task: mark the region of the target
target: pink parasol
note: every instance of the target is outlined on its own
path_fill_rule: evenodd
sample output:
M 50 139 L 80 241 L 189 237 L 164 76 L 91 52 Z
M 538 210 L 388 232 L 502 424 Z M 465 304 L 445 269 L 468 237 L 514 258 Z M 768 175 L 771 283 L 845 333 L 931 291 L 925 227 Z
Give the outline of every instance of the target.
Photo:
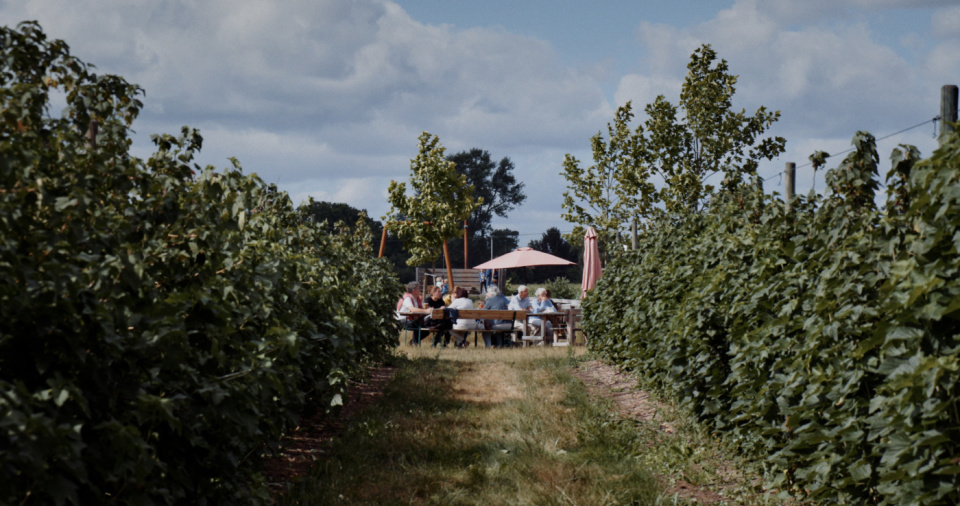
M 472 268 L 477 270 L 490 269 L 497 269 L 551 265 L 576 265 L 575 263 L 553 255 L 539 251 L 529 247 L 523 247 L 488 261 Z
M 581 299 L 586 296 L 587 291 L 593 289 L 601 274 L 602 269 L 597 242 L 597 235 L 593 227 L 588 227 L 584 240 L 584 262 Z

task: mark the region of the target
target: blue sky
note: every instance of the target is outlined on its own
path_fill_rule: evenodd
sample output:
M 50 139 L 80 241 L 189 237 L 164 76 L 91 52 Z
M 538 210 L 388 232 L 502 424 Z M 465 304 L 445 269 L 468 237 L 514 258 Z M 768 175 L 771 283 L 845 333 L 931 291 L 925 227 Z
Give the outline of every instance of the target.
M 494 226 L 519 230 L 524 244 L 550 227 L 572 228 L 559 217 L 565 182 L 560 174 L 564 154 L 569 153 L 590 164 L 589 139 L 611 121 L 616 107 L 631 99 L 637 111 L 660 94 L 676 103 L 690 54 L 702 43 L 710 43 L 740 78 L 734 104 L 751 112 L 762 106 L 783 112 L 771 133 L 787 138 L 787 153 L 760 166 L 769 191 L 783 191 L 778 175 L 787 161 L 798 163 L 798 191 L 806 193 L 814 182 L 806 160 L 813 151 L 843 152 L 858 129 L 881 137 L 929 120 L 939 113 L 940 86 L 960 83 L 960 0 L 779 0 L 569 1 L 312 0 L 265 2 L 258 0 L 156 0 L 147 4 L 127 0 L 0 0 L 0 21 L 9 26 L 23 20 L 38 20 L 50 37 L 65 39 L 79 58 L 145 87 L 145 108 L 135 127 L 134 153 L 147 157 L 150 133 L 177 133 L 183 124 L 199 128 L 206 141 L 198 162 L 224 168 L 231 156 L 299 201 L 308 197 L 347 203 L 378 218 L 388 212 L 386 193 L 390 180 L 406 180 L 421 131 L 437 134 L 449 153 L 478 147 L 515 162 L 517 178 L 526 184 L 528 201 Z M 914 144 L 926 155 L 936 147 L 932 122 L 879 143 L 883 172 L 887 171 L 890 150 L 900 143 Z M 823 176 L 818 174 L 816 189 L 823 190 Z

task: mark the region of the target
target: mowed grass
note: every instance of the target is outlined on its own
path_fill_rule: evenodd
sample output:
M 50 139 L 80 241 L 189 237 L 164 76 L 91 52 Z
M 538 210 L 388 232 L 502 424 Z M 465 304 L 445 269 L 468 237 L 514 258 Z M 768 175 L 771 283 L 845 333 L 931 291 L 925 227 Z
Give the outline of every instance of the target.
M 569 374 L 572 366 L 584 349 L 541 347 L 502 350 L 469 348 L 465 350 L 401 346 L 398 350 L 400 366 L 381 400 L 359 417 L 308 477 L 301 479 L 278 503 L 284 504 L 640 504 L 674 503 L 668 498 L 661 498 L 659 482 L 643 471 L 634 456 L 637 433 L 629 425 L 617 423 L 606 404 L 590 397 L 581 382 Z

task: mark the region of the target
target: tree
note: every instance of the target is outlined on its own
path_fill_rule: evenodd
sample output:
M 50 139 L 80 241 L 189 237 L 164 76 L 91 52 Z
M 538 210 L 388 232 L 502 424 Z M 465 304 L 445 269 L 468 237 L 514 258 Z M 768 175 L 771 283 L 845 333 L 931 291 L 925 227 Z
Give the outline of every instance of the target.
M 580 254 L 577 248 L 564 238 L 559 229 L 553 226 L 545 231 L 540 239 L 529 241 L 528 247 L 574 262 L 578 261 Z M 581 268 L 577 266 L 541 266 L 533 268 L 531 280 L 537 282 L 563 277 L 569 279 L 577 277 Z
M 609 141 L 605 143 L 600 132 L 592 138 L 594 165 L 583 170 L 577 159 L 568 154 L 564 161 L 564 174 L 568 181 L 568 191 L 564 193 L 564 219 L 576 225 L 569 238 L 576 242 L 582 236 L 584 226 L 594 226 L 600 239 L 601 251 L 605 254 L 630 222 L 636 220 L 642 225 L 660 216 L 687 210 L 699 210 L 706 198 L 715 189 L 705 181 L 718 172 L 724 172 L 722 183 L 724 191 L 735 191 L 748 176 L 755 176 L 759 159 L 772 159 L 784 151 L 785 141 L 782 137 L 762 138 L 763 133 L 779 118 L 780 112 L 770 112 L 761 106 L 753 116 L 731 110 L 737 76 L 729 75 L 727 61 L 719 60 L 710 45 L 703 45 L 692 54 L 681 93 L 679 106 L 674 106 L 661 95 L 645 107 L 646 121 L 631 133 L 627 126 L 633 116 L 630 102 L 618 108 L 613 125 L 608 125 Z M 659 187 L 652 182 L 655 175 L 660 177 Z
M 492 229 L 491 223 L 494 216 L 506 218 L 507 214 L 525 201 L 524 184 L 517 182 L 513 174 L 515 166 L 507 156 L 503 158 L 496 164 L 488 151 L 477 148 L 468 151 L 464 151 L 448 156 L 447 160 L 456 164 L 457 173 L 466 176 L 468 184 L 474 187 L 476 196 L 482 199 L 482 203 L 473 211 L 467 221 L 467 229 L 470 259 L 486 259 L 489 249 L 489 235 Z M 463 262 L 463 242 L 453 242 L 450 249 L 451 261 L 459 265 Z
M 761 138 L 764 133 L 780 116 L 779 111 L 769 112 L 763 105 L 751 116 L 747 116 L 742 108 L 738 113 L 731 110 L 738 76 L 730 75 L 726 60 L 717 61 L 717 53 L 706 43 L 692 54 L 681 93 L 679 107 L 684 112 L 684 121 L 677 121 L 677 108 L 660 96 L 644 110 L 648 116 L 644 129 L 638 129 L 637 144 L 639 163 L 647 169 L 637 173 L 638 178 L 657 173 L 664 182 L 657 199 L 668 213 L 688 209 L 697 210 L 714 187 L 705 184 L 705 179 L 723 171 L 722 187 L 726 191 L 735 191 L 749 175 L 755 177 L 759 159 L 771 160 L 784 151 L 786 141 L 781 137 Z
M 631 102 L 617 109 L 613 125 L 607 124 L 609 141 L 605 142 L 602 134 L 598 132 L 591 140 L 594 164 L 584 169 L 574 156 L 566 153 L 563 164 L 564 175 L 568 182 L 568 190 L 564 192 L 562 207 L 565 211 L 562 216 L 566 221 L 576 224 L 567 238 L 578 244 L 585 233 L 585 227 L 593 226 L 597 233 L 602 254 L 617 241 L 617 235 L 629 221 L 638 215 L 644 216 L 655 200 L 655 189 L 643 174 L 645 167 L 638 164 L 636 143 L 639 131 L 632 134 L 627 125 L 633 117 Z
M 325 223 L 324 228 L 329 233 L 338 233 L 337 223 L 341 222 L 352 229 L 362 220 L 366 227 L 370 229 L 374 239 L 370 249 L 371 254 L 375 255 L 379 253 L 379 243 L 383 230 L 383 223 L 369 217 L 366 211 L 355 208 L 345 203 L 338 203 L 314 200 L 310 198 L 308 202 L 301 204 L 297 210 L 302 220 L 320 224 Z M 396 237 L 388 237 L 384 255 L 393 265 L 394 271 L 400 279 L 412 279 L 414 275 L 413 269 L 407 265 L 404 253 Z
M 482 199 L 474 198 L 474 187 L 468 184 L 466 176 L 457 173 L 454 163 L 444 159 L 444 149 L 436 136 L 423 131 L 419 138 L 419 153 L 411 162 L 411 184 L 412 194 L 408 196 L 406 183 L 391 181 L 388 190 L 391 209 L 384 219 L 403 241 L 410 255 L 406 263 L 411 266 L 421 265 L 437 259 L 439 247 L 444 247 L 447 240 L 462 236 L 462 224 L 476 207 L 482 204 Z
M 518 183 L 513 175 L 514 165 L 508 157 L 502 158 L 498 163 L 494 163 L 489 152 L 478 148 L 474 148 L 469 151 L 464 151 L 448 156 L 446 160 L 456 163 L 456 172 L 465 176 L 468 184 L 474 187 L 475 195 L 482 199 L 482 203 L 473 211 L 467 221 L 470 232 L 485 237 L 491 229 L 491 221 L 494 215 L 505 218 L 507 214 L 525 201 L 526 196 L 523 192 L 524 183 Z

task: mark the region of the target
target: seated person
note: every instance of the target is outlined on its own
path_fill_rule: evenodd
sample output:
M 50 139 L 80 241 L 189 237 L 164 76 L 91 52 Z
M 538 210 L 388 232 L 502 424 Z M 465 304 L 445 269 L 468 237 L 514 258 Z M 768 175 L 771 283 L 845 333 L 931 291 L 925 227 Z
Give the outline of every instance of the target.
M 546 301 L 550 303 L 550 305 L 555 307 L 555 310 L 559 311 L 559 307 L 558 309 L 555 304 L 553 304 L 550 290 L 546 288 L 544 288 L 546 296 Z
M 406 292 L 403 294 L 401 303 L 398 310 L 397 319 L 403 322 L 405 330 L 412 330 L 418 339 L 424 323 L 424 317 L 431 312 L 429 309 L 424 308 L 423 302 L 421 298 L 420 285 L 417 281 L 412 281 L 406 284 Z M 413 344 L 414 337 L 410 339 L 409 344 Z M 408 313 L 404 317 L 399 313 Z
M 498 287 L 494 286 L 490 286 L 487 290 L 485 299 L 483 309 L 488 310 L 508 310 L 509 301 L 501 294 Z M 509 330 L 513 328 L 513 322 L 509 320 L 484 320 L 486 330 Z M 499 347 L 506 345 L 506 332 L 494 334 L 491 339 L 491 334 L 484 334 L 485 347 L 490 347 L 493 345 Z M 493 337 L 493 344 L 491 342 Z
M 425 326 L 435 329 L 434 331 L 433 346 L 435 347 L 439 345 L 442 337 L 443 339 L 442 347 L 446 347 L 449 343 L 451 338 L 449 330 L 452 326 L 451 322 L 445 319 L 439 320 L 434 320 L 428 316 L 426 320 Z M 432 285 L 427 288 L 428 296 L 424 302 L 424 306 L 429 309 L 444 309 L 446 306 L 441 296 L 441 291 L 439 287 Z
M 556 313 L 557 311 L 555 307 L 548 297 L 546 288 L 541 287 L 536 290 L 536 301 L 533 302 L 531 312 L 535 314 L 542 313 Z M 542 327 L 542 334 L 545 343 L 551 343 L 553 340 L 553 331 L 551 322 L 537 317 L 528 319 L 531 326 Z
M 518 293 L 510 298 L 508 306 L 510 310 L 531 312 L 532 304 L 529 298 L 529 291 L 525 285 L 520 285 L 518 288 Z M 517 320 L 514 324 L 516 330 L 526 333 L 525 324 L 524 320 Z
M 458 318 L 453 327 L 452 333 L 455 339 L 455 346 L 461 348 L 466 346 L 466 338 L 467 332 L 462 332 L 466 330 L 476 330 L 482 327 L 473 319 Z M 454 288 L 454 298 L 448 307 L 451 309 L 474 309 L 473 301 L 469 297 L 466 290 L 461 287 Z

